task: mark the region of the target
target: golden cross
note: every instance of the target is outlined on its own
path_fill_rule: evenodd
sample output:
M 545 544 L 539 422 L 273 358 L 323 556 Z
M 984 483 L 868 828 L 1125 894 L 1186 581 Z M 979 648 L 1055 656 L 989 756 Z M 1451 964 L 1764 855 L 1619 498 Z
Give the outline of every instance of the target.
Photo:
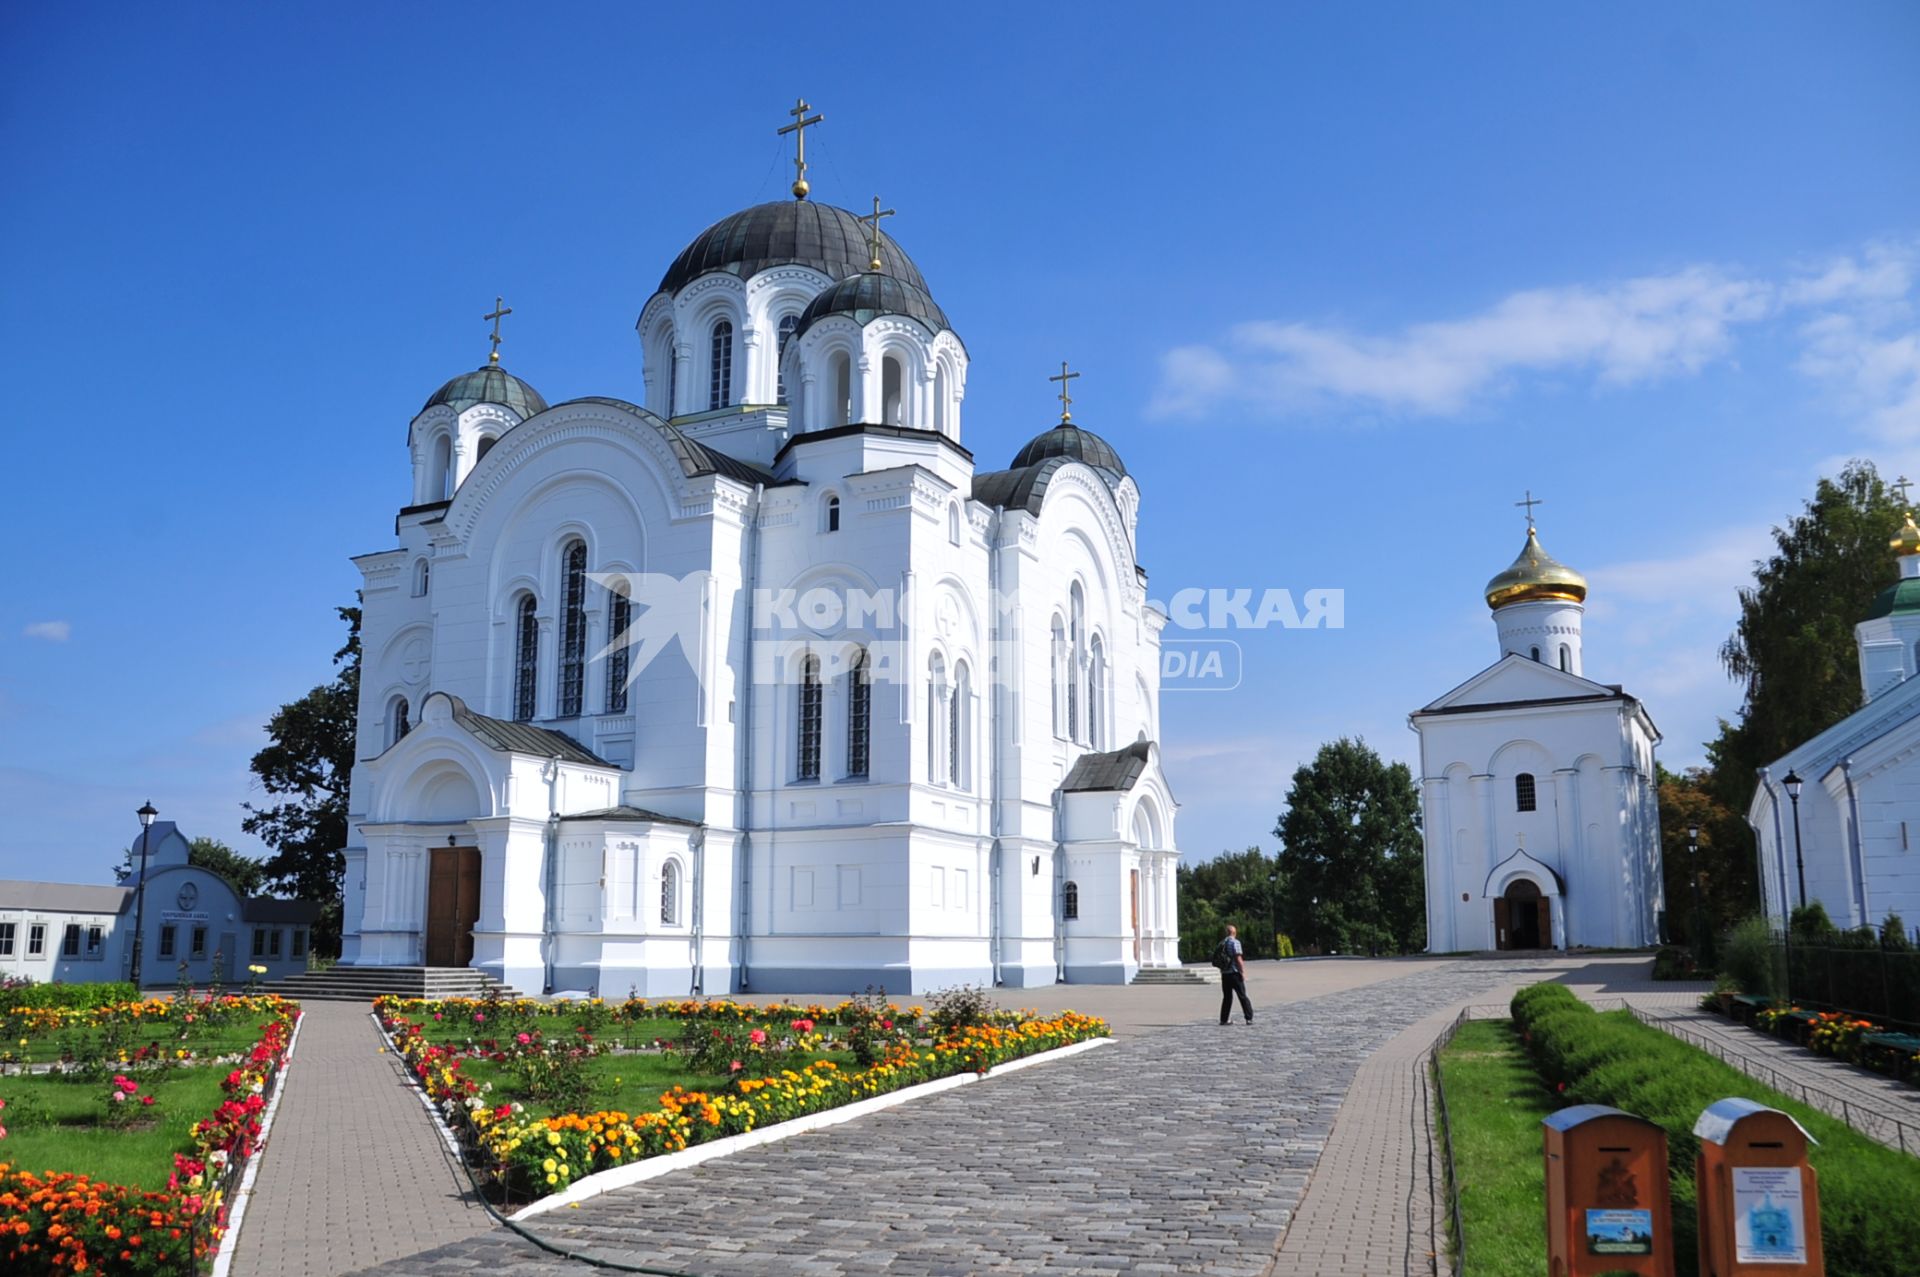
M 1533 531 L 1535 527 L 1535 521 L 1533 513 L 1533 507 L 1539 504 L 1544 504 L 1543 499 L 1536 499 L 1531 497 L 1530 488 L 1526 493 L 1526 499 L 1521 502 L 1513 503 L 1517 507 L 1525 507 L 1529 531 Z
M 1051 382 L 1058 382 L 1062 385 L 1059 395 L 1062 405 L 1062 424 L 1071 420 L 1070 406 L 1071 401 L 1069 382 L 1082 376 L 1077 372 L 1070 372 L 1068 362 L 1063 359 L 1060 374 L 1047 378 Z
M 502 298 L 497 295 L 495 310 L 491 313 L 483 316 L 483 321 L 490 321 L 494 324 L 491 336 L 492 348 L 489 363 L 496 366 L 499 362 L 498 350 L 503 339 L 500 332 L 500 320 L 505 316 L 513 313 L 511 308 L 504 307 Z
M 1909 505 L 1907 489 L 1912 485 L 1912 481 L 1902 474 L 1897 481 L 1889 486 L 1899 492 L 1902 506 Z
M 778 135 L 794 134 L 796 139 L 796 177 L 792 189 L 795 199 L 805 200 L 810 190 L 806 177 L 806 165 L 804 143 L 804 130 L 808 127 L 822 123 L 824 118 L 822 113 L 807 117 L 810 106 L 803 98 L 797 98 L 796 107 L 789 111 L 795 122 L 777 130 Z
M 896 211 L 892 209 L 882 210 L 880 198 L 876 194 L 873 198 L 873 213 L 859 219 L 869 224 L 870 271 L 879 271 L 882 267 L 880 252 L 880 233 L 879 223 L 882 218 L 896 215 Z

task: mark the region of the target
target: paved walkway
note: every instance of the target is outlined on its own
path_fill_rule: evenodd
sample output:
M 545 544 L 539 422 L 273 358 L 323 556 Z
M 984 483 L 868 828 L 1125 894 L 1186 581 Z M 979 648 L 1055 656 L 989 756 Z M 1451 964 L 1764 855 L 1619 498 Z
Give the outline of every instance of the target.
M 1360 1062 L 1404 1027 L 1550 966 L 1533 960 L 1379 963 L 1363 997 L 1337 991 L 1282 1006 L 1269 1000 L 1253 1026 L 1213 1024 L 1214 1003 L 1190 991 L 1187 1022 L 1043 1068 L 1023 1071 L 615 1192 L 531 1223 L 545 1241 L 617 1262 L 704 1274 L 1048 1274 L 1201 1273 L 1255 1277 L 1268 1271 Z M 410 1256 L 376 1271 L 412 1274 L 578 1274 L 583 1269 L 502 1230 Z M 1360 964 L 1305 964 L 1274 978 L 1343 985 L 1364 970 Z
M 362 1003 L 308 1002 L 293 1063 L 243 1219 L 232 1271 L 239 1277 L 328 1277 L 487 1230 L 493 1221 L 467 1194 L 465 1173 L 454 1162 L 394 1056 L 380 1054 L 381 1042 Z

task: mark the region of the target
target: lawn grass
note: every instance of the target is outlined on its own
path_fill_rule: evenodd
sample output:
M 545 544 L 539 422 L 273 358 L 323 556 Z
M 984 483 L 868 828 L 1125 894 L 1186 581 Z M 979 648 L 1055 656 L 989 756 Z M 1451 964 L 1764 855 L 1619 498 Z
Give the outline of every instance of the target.
M 1466 1249 L 1465 1270 L 1475 1277 L 1537 1277 L 1547 1266 L 1541 1120 L 1560 1106 L 1538 1077 L 1522 1048 L 1511 1021 L 1503 1019 L 1465 1022 L 1439 1057 L 1440 1080 L 1445 1092 Z
M 221 1025 L 190 1025 L 183 1034 L 180 1026 L 162 1023 L 122 1031 L 118 1040 L 129 1053 L 140 1047 L 151 1047 L 168 1054 L 181 1047 L 189 1050 L 198 1058 L 248 1053 L 260 1039 L 263 1016 L 248 1015 Z M 56 1063 L 71 1054 L 74 1059 L 98 1059 L 113 1054 L 101 1048 L 108 1039 L 101 1029 L 83 1026 L 68 1026 L 0 1041 L 0 1058 L 32 1064 Z
M 138 1072 L 132 1078 L 156 1098 L 153 1124 L 143 1129 L 114 1129 L 101 1125 L 110 1081 L 83 1081 L 71 1076 L 42 1074 L 0 1077 L 0 1098 L 8 1102 L 0 1117 L 8 1132 L 0 1142 L 0 1161 L 34 1172 L 59 1171 L 82 1173 L 99 1180 L 152 1190 L 163 1189 L 173 1168 L 173 1153 L 193 1150 L 192 1127 L 212 1114 L 223 1098 L 221 1083 L 230 1070 L 226 1067 L 202 1066 Z M 45 1117 L 23 1124 L 15 1117 L 30 1108 L 39 1108 Z
M 714 1094 L 727 1090 L 734 1076 L 731 1072 L 705 1073 L 690 1069 L 678 1053 L 645 1053 L 596 1055 L 584 1061 L 581 1069 L 598 1084 L 593 1107 L 633 1114 L 658 1109 L 662 1093 L 674 1087 Z M 514 1068 L 479 1057 L 466 1057 L 461 1060 L 460 1074 L 478 1083 L 494 1087 L 488 1099 L 494 1103 L 517 1101 L 533 1116 L 557 1116 L 562 1107 L 538 1101 L 523 1091 Z M 792 1059 L 786 1066 L 797 1070 L 816 1060 L 830 1060 L 844 1068 L 854 1067 L 851 1053 L 830 1050 Z M 766 1070 L 764 1064 L 755 1064 L 749 1076 L 761 1076 Z

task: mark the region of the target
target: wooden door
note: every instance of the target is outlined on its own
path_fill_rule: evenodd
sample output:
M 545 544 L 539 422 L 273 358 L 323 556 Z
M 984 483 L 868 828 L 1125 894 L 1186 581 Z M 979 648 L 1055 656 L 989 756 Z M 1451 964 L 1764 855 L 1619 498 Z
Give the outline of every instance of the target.
M 1537 947 L 1545 949 L 1553 948 L 1551 925 L 1551 916 L 1550 899 L 1543 896 L 1536 902 L 1537 914 Z
M 1141 960 L 1140 923 L 1140 871 L 1134 868 L 1130 873 L 1130 922 L 1132 933 L 1133 958 L 1137 965 Z
M 448 847 L 432 849 L 429 867 L 425 964 L 432 967 L 463 967 L 471 964 L 473 953 L 473 929 L 478 917 L 480 877 L 480 859 L 478 849 L 473 847 Z
M 1497 897 L 1493 902 L 1496 937 L 1496 949 L 1505 950 L 1511 947 L 1509 932 L 1509 912 L 1508 901 L 1503 897 Z

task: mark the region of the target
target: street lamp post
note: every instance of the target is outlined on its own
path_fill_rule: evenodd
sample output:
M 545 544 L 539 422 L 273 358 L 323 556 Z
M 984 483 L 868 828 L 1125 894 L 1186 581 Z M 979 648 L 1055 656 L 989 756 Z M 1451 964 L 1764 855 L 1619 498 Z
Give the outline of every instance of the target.
M 1691 892 L 1692 914 L 1689 920 L 1689 940 L 1697 956 L 1702 952 L 1697 931 L 1701 924 L 1701 914 L 1697 862 L 1698 841 L 1700 830 L 1698 824 L 1689 824 L 1687 829 L 1689 852 L 1688 862 Z
M 144 932 L 144 906 L 148 861 L 148 844 L 150 828 L 158 813 L 149 800 L 137 812 L 142 828 L 141 843 L 140 877 L 136 889 L 136 913 L 130 974 L 132 982 L 136 989 L 141 988 Z
M 1799 904 L 1802 909 L 1806 906 L 1805 876 L 1799 813 L 1799 802 L 1803 781 L 1791 769 L 1782 782 L 1791 800 L 1795 838 L 1796 865 L 1798 881 Z

